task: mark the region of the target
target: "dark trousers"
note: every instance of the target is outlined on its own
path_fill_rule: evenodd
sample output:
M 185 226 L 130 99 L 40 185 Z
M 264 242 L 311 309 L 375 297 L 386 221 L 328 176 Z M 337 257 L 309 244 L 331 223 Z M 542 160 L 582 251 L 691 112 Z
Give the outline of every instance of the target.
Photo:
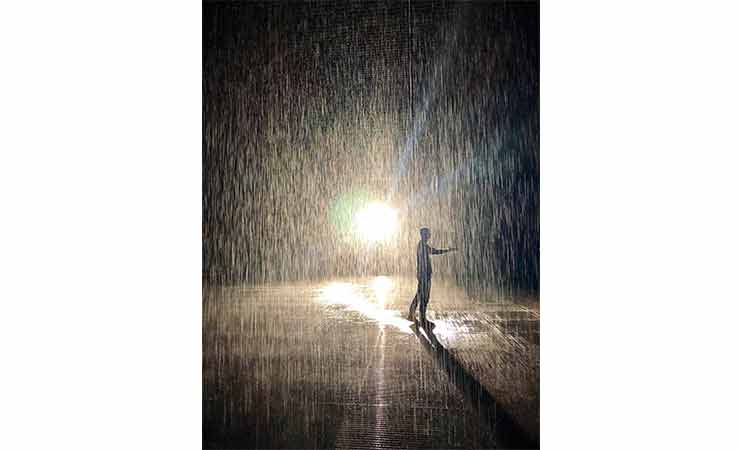
M 418 285 L 416 294 L 410 306 L 409 315 L 413 316 L 415 312 L 417 305 L 419 305 L 420 319 L 422 320 L 426 320 L 426 312 L 429 301 L 431 284 L 431 277 L 418 278 Z

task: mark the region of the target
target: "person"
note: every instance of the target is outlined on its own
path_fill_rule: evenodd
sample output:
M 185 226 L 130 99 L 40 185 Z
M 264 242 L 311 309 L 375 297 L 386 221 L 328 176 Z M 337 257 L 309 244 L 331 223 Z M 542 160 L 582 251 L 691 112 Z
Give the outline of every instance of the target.
M 426 319 L 426 313 L 429 300 L 431 284 L 432 272 L 431 260 L 430 255 L 438 255 L 457 250 L 453 247 L 445 249 L 438 249 L 431 247 L 428 243 L 431 237 L 431 232 L 429 228 L 424 227 L 420 229 L 421 239 L 417 246 L 417 278 L 418 282 L 417 291 L 411 304 L 409 310 L 408 321 L 414 321 L 415 312 L 418 303 L 420 322 L 422 326 L 434 325 Z

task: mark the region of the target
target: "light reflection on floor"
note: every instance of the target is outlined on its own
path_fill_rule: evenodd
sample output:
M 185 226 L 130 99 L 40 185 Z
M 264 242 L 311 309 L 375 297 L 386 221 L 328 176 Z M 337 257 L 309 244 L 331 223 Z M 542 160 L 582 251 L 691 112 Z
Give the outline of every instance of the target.
M 368 295 L 362 292 L 359 285 L 347 282 L 330 282 L 319 289 L 319 300 L 323 303 L 329 305 L 341 305 L 352 311 L 359 312 L 367 318 L 377 322 L 381 326 L 392 326 L 405 333 L 412 334 L 413 332 L 410 328 L 411 322 L 403 318 L 399 310 L 391 310 L 385 308 L 389 295 L 393 289 L 394 283 L 390 278 L 382 276 L 373 279 L 370 284 L 373 295 Z
M 318 298 L 323 304 L 344 306 L 347 310 L 359 312 L 367 319 L 378 322 L 380 327 L 391 326 L 400 331 L 407 334 L 413 334 L 411 327 L 412 323 L 406 319 L 406 309 L 389 309 L 388 305 L 402 306 L 406 302 L 410 303 L 411 299 L 399 298 L 400 294 L 398 287 L 392 278 L 385 276 L 376 276 L 369 283 L 339 282 L 330 282 L 320 287 Z M 441 318 L 434 318 L 435 327 L 434 333 L 448 343 L 454 343 L 461 336 L 466 334 L 469 330 L 467 326 L 457 323 L 453 324 Z M 370 292 L 362 288 L 370 286 Z M 434 317 L 434 313 L 430 313 L 430 319 Z

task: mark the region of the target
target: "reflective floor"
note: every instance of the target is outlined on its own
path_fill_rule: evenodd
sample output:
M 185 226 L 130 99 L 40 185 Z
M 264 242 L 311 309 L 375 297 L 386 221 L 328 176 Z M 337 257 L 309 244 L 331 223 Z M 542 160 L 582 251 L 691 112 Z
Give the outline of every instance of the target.
M 423 329 L 404 319 L 417 285 L 414 279 L 373 277 L 364 279 L 258 286 L 203 286 L 203 444 L 205 448 L 520 448 L 539 446 L 539 312 L 515 303 L 468 298 L 457 286 L 434 279 L 428 316 L 435 324 L 434 329 Z

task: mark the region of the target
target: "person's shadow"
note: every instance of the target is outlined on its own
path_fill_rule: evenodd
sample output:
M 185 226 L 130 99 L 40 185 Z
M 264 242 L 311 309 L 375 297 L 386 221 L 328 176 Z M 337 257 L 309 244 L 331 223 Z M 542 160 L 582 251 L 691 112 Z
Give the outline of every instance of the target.
M 490 393 L 465 368 L 439 341 L 433 331 L 433 326 L 430 322 L 423 326 L 416 319 L 411 328 L 427 351 L 433 356 L 436 361 L 446 372 L 450 380 L 464 396 L 468 403 L 490 429 L 496 440 L 497 448 L 539 448 L 539 438 L 531 438 L 513 419 L 508 412 L 501 408 Z

